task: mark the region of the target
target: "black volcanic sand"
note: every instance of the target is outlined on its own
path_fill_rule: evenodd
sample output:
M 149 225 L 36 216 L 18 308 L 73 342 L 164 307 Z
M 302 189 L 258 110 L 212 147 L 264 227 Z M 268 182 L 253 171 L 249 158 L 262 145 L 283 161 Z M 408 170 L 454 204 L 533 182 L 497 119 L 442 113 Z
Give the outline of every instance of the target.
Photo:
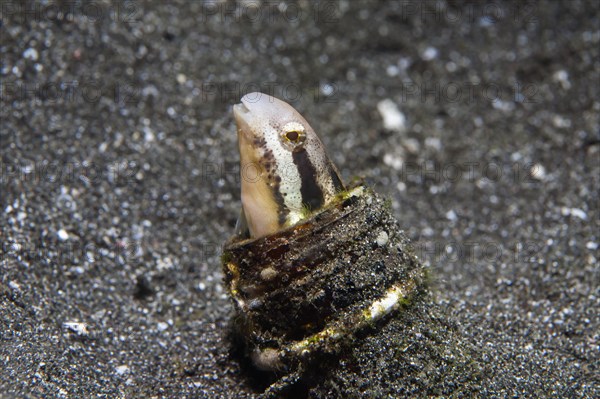
M 432 276 L 433 303 L 453 322 L 461 339 L 473 346 L 480 367 L 479 395 L 491 397 L 599 397 L 599 318 L 600 60 L 600 11 L 596 1 L 467 4 L 345 1 L 234 3 L 205 4 L 180 0 L 177 5 L 91 2 L 85 6 L 68 2 L 39 4 L 2 1 L 0 27 L 2 256 L 0 266 L 0 397 L 152 397 L 255 398 L 256 381 L 230 349 L 227 334 L 232 306 L 221 277 L 220 246 L 232 232 L 240 208 L 237 143 L 231 109 L 243 94 L 260 89 L 292 103 L 312 123 L 347 181 L 358 176 L 392 201 L 393 210 Z M 371 372 L 356 376 L 355 389 L 344 396 L 450 394 L 461 382 L 446 378 L 443 369 L 432 372 L 423 362 L 423 379 L 406 384 L 387 364 L 372 364 Z M 334 371 L 311 392 L 314 397 L 335 397 L 337 383 L 348 378 Z M 402 349 L 389 344 L 377 348 L 402 353 Z M 367 371 L 369 356 L 359 359 Z M 366 337 L 364 347 L 378 347 Z

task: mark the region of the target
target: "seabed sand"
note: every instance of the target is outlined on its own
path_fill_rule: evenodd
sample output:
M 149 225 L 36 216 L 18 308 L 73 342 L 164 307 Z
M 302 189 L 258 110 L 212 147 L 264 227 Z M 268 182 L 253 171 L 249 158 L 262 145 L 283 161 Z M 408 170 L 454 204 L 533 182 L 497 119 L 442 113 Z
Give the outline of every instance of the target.
M 231 107 L 243 94 L 261 89 L 293 104 L 318 132 L 346 180 L 362 175 L 381 195 L 390 197 L 393 211 L 432 275 L 433 301 L 455 322 L 462 339 L 477 348 L 483 366 L 480 396 L 565 397 L 598 397 L 599 277 L 598 273 L 599 219 L 599 9 L 595 1 L 469 4 L 340 1 L 292 4 L 241 2 L 234 13 L 227 5 L 181 1 L 172 6 L 161 2 L 77 5 L 2 3 L 0 124 L 2 179 L 0 188 L 2 255 L 0 266 L 0 394 L 7 397 L 255 397 L 257 383 L 232 353 L 227 338 L 232 306 L 222 282 L 219 248 L 233 231 L 240 206 L 237 145 Z M 386 368 L 360 377 L 365 390 L 378 387 L 396 395 L 424 396 L 427 389 L 408 392 Z M 320 398 L 334 392 L 335 374 L 310 394 Z M 439 393 L 451 391 L 455 380 L 440 385 Z M 403 348 L 388 347 L 402 357 Z M 428 387 L 426 380 L 411 385 Z

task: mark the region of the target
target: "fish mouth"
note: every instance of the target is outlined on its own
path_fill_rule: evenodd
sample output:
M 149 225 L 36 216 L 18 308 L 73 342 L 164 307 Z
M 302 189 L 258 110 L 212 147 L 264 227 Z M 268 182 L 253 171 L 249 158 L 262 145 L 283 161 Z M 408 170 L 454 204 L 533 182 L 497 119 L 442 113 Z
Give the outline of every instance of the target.
M 233 105 L 233 111 L 234 117 L 237 127 L 238 137 L 242 140 L 242 136 L 247 139 L 251 139 L 254 137 L 253 130 L 251 124 L 253 119 L 251 111 L 247 108 L 245 104 L 241 103 Z
M 246 116 L 251 113 L 250 112 L 250 111 L 243 102 L 241 103 L 235 104 L 233 107 L 233 112 L 236 119 L 248 117 Z

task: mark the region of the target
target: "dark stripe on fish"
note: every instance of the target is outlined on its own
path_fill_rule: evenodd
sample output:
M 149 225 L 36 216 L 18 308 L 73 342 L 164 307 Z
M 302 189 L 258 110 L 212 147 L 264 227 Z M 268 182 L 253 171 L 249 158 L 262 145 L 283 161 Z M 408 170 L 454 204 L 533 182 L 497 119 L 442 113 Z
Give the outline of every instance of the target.
M 341 180 L 338 174 L 338 173 L 331 162 L 329 162 L 328 165 L 328 171 L 336 193 L 337 193 L 344 190 L 345 189 Z
M 278 208 L 278 222 L 281 227 L 285 224 L 289 211 L 285 205 L 285 200 L 280 190 L 281 177 L 276 175 L 275 159 L 271 150 L 267 148 L 265 140 L 255 139 L 255 144 L 263 147 L 264 151 L 263 157 L 260 163 L 260 167 L 262 168 L 261 173 L 265 175 L 268 181 L 272 182 L 271 187 L 271 192 Z
M 302 150 L 292 152 L 293 162 L 297 167 L 301 181 L 301 188 L 300 188 L 302 199 L 302 203 L 307 206 L 312 210 L 320 209 L 324 202 L 324 195 L 320 187 L 317 182 L 317 172 L 314 166 L 311 162 L 305 149 L 300 149 Z
M 285 205 L 285 200 L 283 196 L 280 191 L 279 184 L 278 182 L 273 188 L 273 193 L 274 197 L 279 209 L 278 214 L 278 222 L 280 226 L 284 225 L 287 219 L 289 213 L 289 209 Z

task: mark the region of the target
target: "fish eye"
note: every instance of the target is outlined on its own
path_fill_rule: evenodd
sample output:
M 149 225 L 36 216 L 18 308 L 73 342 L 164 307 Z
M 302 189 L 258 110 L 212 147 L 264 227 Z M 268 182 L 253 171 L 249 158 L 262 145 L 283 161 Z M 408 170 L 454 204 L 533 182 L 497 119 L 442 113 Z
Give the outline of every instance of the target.
M 294 146 L 298 146 L 304 142 L 306 138 L 306 134 L 304 128 L 300 123 L 294 122 L 290 122 L 283 127 L 282 137 L 284 142 L 290 144 Z
M 296 131 L 288 131 L 290 132 L 286 132 L 286 137 L 289 141 L 296 142 L 298 141 L 300 137 L 300 133 Z

